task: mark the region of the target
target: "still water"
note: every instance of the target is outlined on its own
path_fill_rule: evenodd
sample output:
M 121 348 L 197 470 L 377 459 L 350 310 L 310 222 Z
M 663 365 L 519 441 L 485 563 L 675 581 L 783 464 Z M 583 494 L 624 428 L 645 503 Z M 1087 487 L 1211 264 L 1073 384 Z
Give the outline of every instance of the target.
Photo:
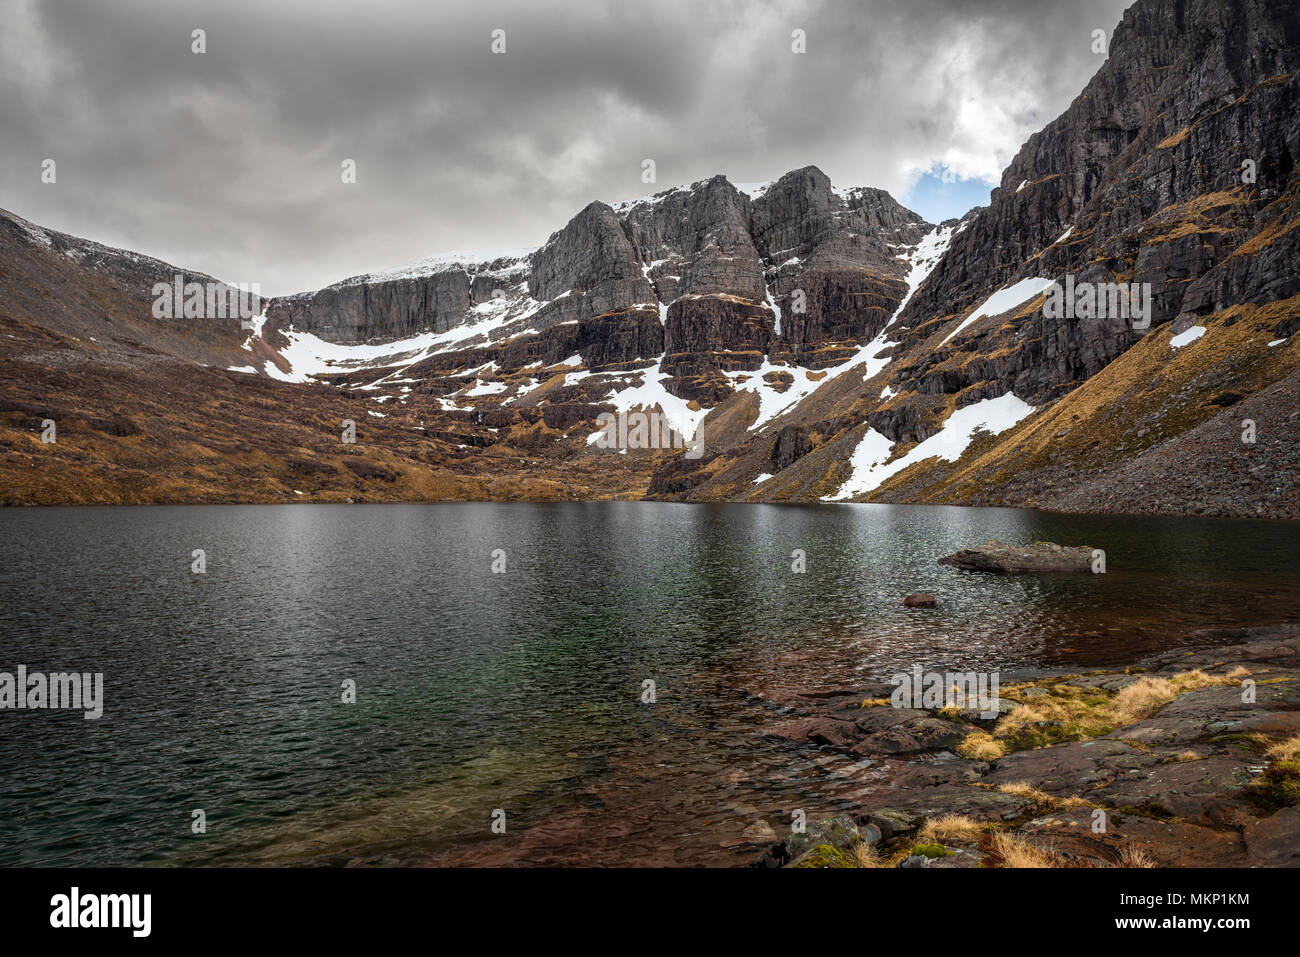
M 831 811 L 852 806 L 874 769 L 764 736 L 782 688 L 841 688 L 915 666 L 972 670 L 1113 665 L 1182 643 L 1195 628 L 1300 619 L 1300 530 L 1293 523 L 1054 515 L 1024 510 L 862 505 L 785 506 L 592 503 L 11 509 L 0 511 L 0 670 L 103 672 L 104 717 L 91 721 L 75 711 L 0 711 L 0 865 L 229 864 L 743 864 L 756 854 L 742 830 L 781 820 L 791 807 Z M 1016 543 L 1046 540 L 1105 549 L 1107 574 L 1060 577 L 985 576 L 936 565 L 935 558 L 990 538 Z M 918 590 L 937 595 L 936 610 L 904 610 L 900 597 Z M 207 573 L 192 573 L 192 551 L 202 548 Z M 491 833 L 495 811 L 505 812 L 506 835 Z M 208 832 L 193 834 L 194 811 L 202 809 Z M 341 702 L 345 681 L 355 682 L 356 703 Z M 656 702 L 642 703 L 644 682 L 654 681 Z M 793 572 L 795 550 L 803 550 L 806 572 Z

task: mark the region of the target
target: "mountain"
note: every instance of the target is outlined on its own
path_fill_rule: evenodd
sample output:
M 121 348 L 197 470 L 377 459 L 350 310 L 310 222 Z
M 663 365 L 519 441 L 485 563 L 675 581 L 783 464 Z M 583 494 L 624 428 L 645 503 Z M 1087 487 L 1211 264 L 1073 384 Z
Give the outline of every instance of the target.
M 1300 12 L 1285 3 L 1137 0 L 1114 31 L 1107 60 L 1069 109 L 1021 147 L 985 206 L 956 221 L 930 225 L 877 188 L 836 188 L 816 166 L 792 171 L 771 184 L 733 184 L 722 175 L 617 204 L 591 202 L 538 248 L 446 254 L 267 302 L 255 320 L 155 319 L 149 310 L 154 282 L 217 280 L 43 229 L 0 212 L 0 497 L 8 502 L 650 498 L 696 501 L 876 501 L 1027 505 L 1081 511 L 1184 512 L 1300 518 L 1296 329 L 1300 327 L 1300 123 Z M 636 416 L 605 433 L 609 414 L 655 412 L 649 432 Z M 60 423 L 56 444 L 39 439 L 46 418 Z M 1099 310 L 1073 293 L 1100 289 Z M 342 441 L 344 419 L 355 423 L 355 442 Z

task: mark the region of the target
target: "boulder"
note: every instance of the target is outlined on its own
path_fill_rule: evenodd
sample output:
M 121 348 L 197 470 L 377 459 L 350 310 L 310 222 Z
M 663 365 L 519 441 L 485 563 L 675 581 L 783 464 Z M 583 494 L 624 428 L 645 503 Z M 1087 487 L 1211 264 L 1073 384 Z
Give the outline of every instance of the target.
M 1088 546 L 1069 547 L 1045 542 L 1024 546 L 1013 546 L 994 541 L 990 541 L 974 547 L 962 549 L 951 555 L 938 559 L 938 563 L 968 570 L 1012 574 L 1067 573 L 1091 572 L 1094 549 Z
M 937 602 L 934 596 L 927 593 L 913 593 L 904 597 L 902 603 L 905 607 L 914 608 L 929 608 L 936 607 Z
M 853 819 L 845 815 L 835 817 L 809 823 L 803 831 L 790 834 L 785 840 L 784 845 L 787 859 L 795 861 L 806 852 L 820 845 L 826 845 L 841 850 L 847 850 L 864 839 Z

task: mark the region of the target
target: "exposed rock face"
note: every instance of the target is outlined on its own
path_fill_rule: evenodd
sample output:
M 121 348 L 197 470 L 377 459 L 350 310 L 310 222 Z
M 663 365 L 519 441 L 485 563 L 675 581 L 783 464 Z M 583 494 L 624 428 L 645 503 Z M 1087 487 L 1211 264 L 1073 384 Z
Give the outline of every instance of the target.
M 426 332 L 440 333 L 461 324 L 471 309 L 497 299 L 520 298 L 516 288 L 526 273 L 527 259 L 520 257 L 503 257 L 483 262 L 452 262 L 438 265 L 428 274 L 387 278 L 383 274 L 350 278 L 314 293 L 274 299 L 268 303 L 266 314 L 272 328 L 305 330 L 332 342 L 350 343 L 407 338 Z
M 687 190 L 673 190 L 651 202 L 626 204 L 624 219 L 627 235 L 647 266 L 661 302 L 670 303 L 679 296 L 725 294 L 760 302 L 764 299 L 763 265 L 750 233 L 751 200 L 720 174 Z
M 832 360 L 818 361 L 814 354 L 818 346 L 841 341 L 862 342 L 875 338 L 907 291 L 896 249 L 913 247 L 932 228 L 879 189 L 858 189 L 836 192 L 825 174 L 813 166 L 786 174 L 754 202 L 753 233 L 758 250 L 775 267 L 771 277 L 774 299 L 781 309 L 783 337 L 801 363 L 815 367 Z
M 1004 452 L 983 458 L 978 476 L 931 458 L 871 493 L 876 500 L 1059 504 L 1103 510 L 1143 502 L 1143 510 L 1285 515 L 1296 513 L 1279 502 L 1296 488 L 1296 467 L 1271 439 L 1242 447 L 1241 414 L 1229 431 L 1218 395 L 1252 396 L 1295 373 L 1291 338 L 1300 328 L 1300 181 L 1294 160 L 1300 155 L 1300 13 L 1292 6 L 1252 0 L 1233 8 L 1188 0 L 1138 0 L 1114 32 L 1108 58 L 1069 109 L 1026 143 L 1005 172 L 988 205 L 951 224 L 951 242 L 889 330 L 891 361 L 870 393 L 830 385 L 772 425 L 800 424 L 819 437 L 815 451 L 755 491 L 766 500 L 834 496 L 866 426 L 890 442 L 896 455 L 936 434 L 952 414 L 1010 392 L 1037 410 L 1025 428 L 1050 417 L 1029 448 L 1011 432 Z M 993 294 L 1029 279 L 1075 284 L 1149 284 L 1149 330 L 1118 311 L 1051 317 L 1041 293 L 972 315 Z M 791 176 L 755 202 L 756 245 L 763 256 L 780 247 L 806 250 L 827 214 L 815 176 Z M 754 441 L 733 452 L 734 468 L 713 461 L 684 495 L 694 501 L 747 493 L 739 480 L 752 473 L 769 446 Z M 1116 468 L 1139 452 L 1154 466 L 1190 455 L 1197 468 L 1175 470 L 1181 496 L 1165 496 L 1153 471 Z M 762 215 L 770 196 L 807 212 L 797 225 L 768 226 Z M 1168 327 L 1180 332 L 1194 324 L 1209 325 L 1210 333 L 1194 351 L 1170 346 Z M 819 296 L 817 320 L 822 352 L 835 334 L 824 327 L 834 308 Z M 785 309 L 782 336 L 797 348 L 803 331 Z M 1292 423 L 1270 403 L 1256 403 L 1285 435 Z M 1126 494 L 1115 492 L 1107 474 L 1132 473 Z M 873 330 L 859 308 L 848 332 Z M 1209 458 L 1206 448 L 1235 444 L 1229 457 Z M 815 367 L 817 351 L 793 349 L 800 362 Z
M 1066 547 L 1051 543 L 1039 543 L 1018 547 L 995 542 L 989 542 L 972 548 L 962 549 L 952 555 L 938 559 L 938 563 L 968 570 L 1013 574 L 1072 572 L 1092 572 L 1094 549 L 1087 546 Z
M 875 336 L 907 291 L 900 252 L 913 247 L 931 227 L 879 189 L 834 190 L 822 171 L 812 167 L 786 174 L 754 201 L 721 176 L 615 207 L 593 201 L 535 252 L 487 259 L 443 257 L 397 271 L 356 277 L 319 291 L 273 300 L 266 311 L 272 329 L 296 328 L 339 343 L 397 340 L 426 332 L 440 333 L 494 316 L 502 319 L 486 336 L 497 340 L 642 307 L 657 308 L 665 324 L 672 374 L 690 380 L 730 369 L 753 369 L 768 355 L 794 359 L 813 367 L 843 360 L 855 346 Z M 683 395 L 713 391 L 704 381 L 674 384 Z
M 543 316 L 560 315 L 557 321 L 588 317 L 626 309 L 635 304 L 656 302 L 654 290 L 643 274 L 636 254 L 612 208 L 603 203 L 595 202 L 586 207 L 533 255 L 529 283 L 530 296 L 539 301 L 558 300 L 543 310 Z
M 1183 315 L 1203 315 L 1243 301 L 1266 302 L 1300 293 L 1295 264 L 1300 235 L 1290 229 L 1248 253 L 1241 246 L 1255 231 L 1298 219 L 1295 197 L 1280 201 L 1300 153 L 1300 127 L 1293 121 L 1300 104 L 1299 14 L 1294 6 L 1251 0 L 1230 10 L 1217 3 L 1188 0 L 1154 0 L 1130 6 L 1112 38 L 1108 60 L 1067 111 L 1028 141 L 1005 171 L 989 205 L 972 218 L 901 316 L 916 342 L 956 327 L 954 319 L 932 323 L 931 318 L 961 316 L 998 289 L 1025 277 L 1074 275 L 1077 281 L 1151 283 L 1153 328 Z M 895 376 L 919 379 L 957 353 L 965 353 L 941 386 L 947 393 L 992 380 L 1035 405 L 1058 397 L 1091 377 L 1141 337 L 1126 318 L 1045 319 L 1041 309 L 1025 309 L 1004 335 L 985 322 Z M 1253 162 L 1255 180 L 1243 183 L 1243 162 Z
M 772 449 L 771 459 L 774 470 L 778 472 L 788 467 L 812 450 L 813 446 L 805 430 L 795 426 L 787 426 L 782 428 Z

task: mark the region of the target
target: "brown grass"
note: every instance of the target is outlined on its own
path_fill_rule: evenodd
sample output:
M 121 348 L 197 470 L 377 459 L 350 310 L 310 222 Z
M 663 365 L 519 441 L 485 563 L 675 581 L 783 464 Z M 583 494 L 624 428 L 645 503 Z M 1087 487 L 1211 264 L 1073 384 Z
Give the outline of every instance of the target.
M 1019 781 L 1000 785 L 996 788 L 999 792 L 1009 794 L 1031 800 L 1040 806 L 1057 810 L 1075 807 L 1094 807 L 1092 803 L 1081 797 L 1076 796 L 1056 797 L 1034 787 L 1027 782 Z
M 965 815 L 945 814 L 937 818 L 925 821 L 918 834 L 918 844 L 940 843 L 949 840 L 978 840 L 984 831 L 985 826 Z
M 910 854 L 909 848 L 901 848 L 887 857 L 882 857 L 876 845 L 870 845 L 859 842 L 852 847 L 852 856 L 860 868 L 876 869 L 895 868 Z
M 1003 756 L 1007 750 L 1005 745 L 986 732 L 973 732 L 964 739 L 955 749 L 958 754 L 972 760 L 995 760 Z
M 1274 761 L 1288 761 L 1300 757 L 1300 736 L 1294 736 L 1270 746 L 1265 753 L 1266 757 Z
M 1059 742 L 1091 739 L 1148 717 L 1183 693 L 1201 688 L 1235 684 L 1236 678 L 1208 675 L 1199 668 L 1165 677 L 1144 676 L 1115 693 L 1095 688 L 1082 688 L 1064 683 L 1047 686 L 1048 694 L 1023 701 L 997 723 L 993 733 L 977 732 L 968 735 L 955 750 L 964 757 L 975 760 L 994 760 L 1008 752 L 1048 746 Z M 1017 690 L 1011 689 L 1007 695 L 1015 699 Z
M 1004 832 L 994 832 L 990 838 L 990 848 L 992 855 L 996 860 L 995 866 L 1018 869 L 1035 868 L 1060 868 L 1069 866 L 1060 856 L 1051 851 L 1040 848 L 1015 835 Z
M 1179 131 L 1165 138 L 1157 145 L 1156 149 L 1167 149 L 1173 147 L 1184 140 L 1190 132 L 1190 127 L 1185 127 Z
M 1120 849 L 1116 866 L 1123 868 L 1130 868 L 1143 869 L 1157 867 L 1154 859 L 1143 849 L 1131 843 L 1126 843 Z

